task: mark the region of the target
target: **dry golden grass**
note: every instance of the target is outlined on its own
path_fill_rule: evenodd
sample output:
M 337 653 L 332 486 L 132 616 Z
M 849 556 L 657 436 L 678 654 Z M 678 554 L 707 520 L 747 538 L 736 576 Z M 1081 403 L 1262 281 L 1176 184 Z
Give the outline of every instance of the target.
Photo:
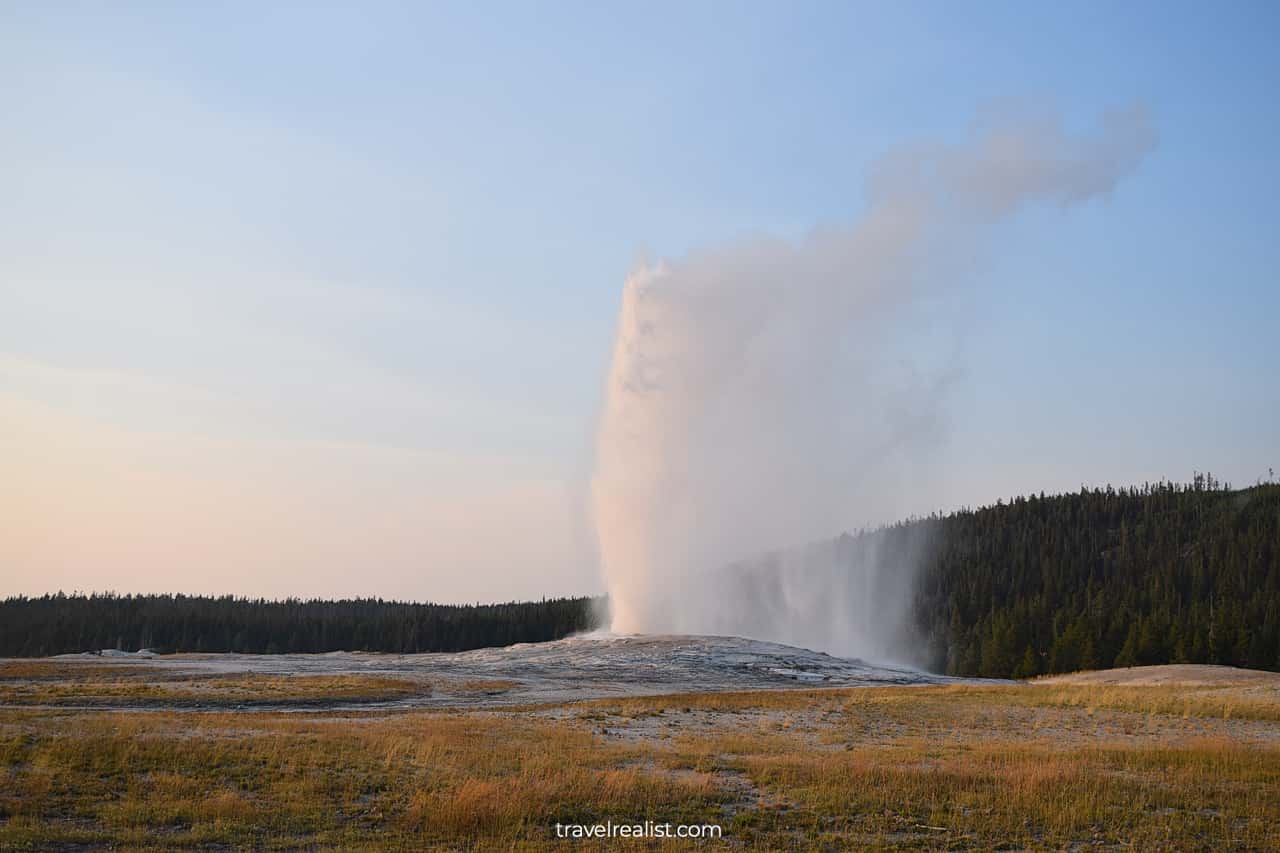
M 565 726 L 486 715 L 467 716 L 422 713 L 318 720 L 295 715 L 262 713 L 218 714 L 83 712 L 42 715 L 35 712 L 0 711 L 0 756 L 8 777 L 0 795 L 0 844 L 149 843 L 171 848 L 213 842 L 240 845 L 299 844 L 380 849 L 425 841 L 449 842 L 472 837 L 513 840 L 547 838 L 554 821 L 593 821 L 624 812 L 629 818 L 674 819 L 709 814 L 724 796 L 709 778 L 678 778 L 637 768 L 638 750 L 602 744 L 589 734 Z
M 34 659 L 0 661 L 0 681 L 18 679 L 46 679 L 69 680 L 100 677 L 117 678 L 131 676 L 141 676 L 154 677 L 157 671 L 144 665 L 103 663 L 92 661 Z
M 493 694 L 500 694 L 522 686 L 520 682 L 500 679 L 472 679 L 463 681 L 450 683 L 448 686 L 453 690 L 464 693 Z
M 1098 846 L 1131 849 L 1280 849 L 1280 726 L 1269 696 L 1156 688 L 1094 689 L 1008 685 L 716 694 L 613 700 L 529 711 L 415 712 L 312 715 L 259 712 L 214 713 L 0 710 L 0 849 L 80 844 L 162 849 L 208 846 L 391 849 L 439 845 L 469 849 L 543 849 L 568 843 L 554 840 L 555 822 L 644 821 L 722 824 L 725 840 L 701 845 L 709 849 L 1055 849 Z M 601 845 L 572 841 L 576 849 L 655 849 L 643 843 L 617 840 Z
M 378 675 L 301 675 L 291 676 L 254 674 L 210 675 L 135 673 L 121 673 L 111 665 L 87 671 L 84 665 L 76 665 L 74 678 L 54 680 L 47 676 L 0 681 L 0 705 L 75 705 L 107 703 L 143 706 L 200 705 L 234 705 L 248 703 L 292 703 L 366 701 L 388 700 L 430 693 L 430 686 L 420 681 Z
M 1177 847 L 1219 849 L 1240 846 L 1262 849 L 1280 843 L 1276 820 L 1280 818 L 1273 791 L 1280 782 L 1280 756 L 1274 748 L 1261 750 L 1224 742 L 1189 743 L 1166 749 L 1135 748 L 1123 745 L 1070 749 L 1044 742 L 1027 744 L 981 744 L 950 754 L 921 746 L 884 746 L 829 753 L 746 755 L 737 760 L 756 785 L 785 795 L 804 813 L 817 817 L 812 826 L 825 835 L 859 845 L 934 833 L 914 841 L 930 845 L 1058 847 L 1099 842 L 1148 849 Z
M 1247 684 L 1239 686 L 1181 686 L 1177 687 L 1141 686 L 1033 684 L 1017 697 L 1036 705 L 1081 708 L 1087 711 L 1102 709 L 1140 713 L 1196 717 L 1280 721 L 1280 692 L 1269 690 L 1253 694 Z
M 592 713 L 627 717 L 658 713 L 665 709 L 678 708 L 732 713 L 747 710 L 807 711 L 840 703 L 882 708 L 921 702 L 931 706 L 939 697 L 960 705 L 986 704 L 1076 708 L 1089 712 L 1100 709 L 1175 716 L 1280 721 L 1280 691 L 1251 691 L 1249 684 L 1222 686 L 1140 686 L 1039 684 L 1032 682 L 1024 684 L 921 686 L 902 687 L 730 692 L 598 700 L 581 704 Z

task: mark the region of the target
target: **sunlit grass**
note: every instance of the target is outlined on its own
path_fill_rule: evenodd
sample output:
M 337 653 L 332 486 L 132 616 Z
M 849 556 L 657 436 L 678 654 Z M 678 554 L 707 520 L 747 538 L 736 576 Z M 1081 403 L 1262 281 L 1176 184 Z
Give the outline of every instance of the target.
M 977 847 L 998 843 L 1055 847 L 1078 843 L 1134 844 L 1140 849 L 1174 846 L 1213 849 L 1240 845 L 1261 848 L 1280 842 L 1280 805 L 1273 794 L 1280 781 L 1280 752 L 1225 742 L 1187 743 L 1163 749 L 1116 745 L 1068 749 L 1040 741 L 1027 744 L 982 744 L 954 753 L 935 751 L 925 746 L 872 747 L 832 753 L 746 754 L 736 761 L 760 787 L 786 794 L 803 812 L 819 816 L 825 832 L 861 839 L 883 839 L 894 833 L 937 833 L 939 845 L 960 840 Z
M 46 679 L 69 680 L 104 677 L 117 678 L 132 676 L 156 677 L 157 673 L 154 668 L 139 664 L 122 664 L 75 660 L 24 659 L 0 661 L 0 681 L 19 679 Z
M 941 698 L 952 705 L 1056 707 L 1195 717 L 1280 721 L 1280 689 L 1251 693 L 1249 684 L 1225 686 L 1134 686 L 1095 684 L 1038 684 L 1034 682 L 1022 684 L 919 686 L 902 687 L 730 692 L 598 700 L 582 704 L 596 714 L 628 716 L 657 713 L 664 709 L 683 708 L 732 713 L 750 709 L 802 711 L 838 705 L 888 710 L 898 706 L 919 705 L 932 708 Z
M 679 777 L 635 766 L 643 751 L 603 744 L 590 734 L 565 726 L 509 718 L 416 713 L 367 718 L 316 720 L 281 714 L 82 713 L 41 716 L 34 712 L 0 711 L 0 754 L 6 766 L 6 784 L 0 795 L 0 845 L 35 840 L 51 844 L 90 840 L 135 843 L 141 833 L 157 833 L 168 846 L 214 840 L 231 844 L 264 844 L 271 839 L 339 846 L 478 837 L 512 839 L 546 837 L 555 820 L 588 822 L 614 815 L 635 819 L 673 819 L 711 815 L 723 795 L 710 778 Z
M 157 680 L 153 672 L 144 679 L 128 673 L 122 674 L 107 665 L 93 674 L 77 667 L 74 678 L 52 680 L 46 677 L 0 681 L 0 704 L 73 705 L 100 702 L 145 705 L 231 705 L 256 702 L 279 703 L 365 701 L 387 700 L 431 693 L 430 686 L 422 681 L 380 675 L 264 675 L 260 674 L 170 675 Z
M 392 849 L 437 845 L 513 849 L 555 847 L 554 824 L 649 820 L 723 824 L 727 846 L 766 850 L 783 848 L 1054 849 L 1098 845 L 1142 849 L 1280 848 L 1280 731 L 1273 694 L 1234 690 L 1034 684 L 703 694 L 599 701 L 534 711 L 414 712 L 307 715 L 252 711 L 214 713 L 0 710 L 0 848 L 83 844 L 162 849 L 203 846 Z M 301 688 L 334 694 L 368 688 L 363 676 L 326 676 Z M 246 690 L 286 690 L 271 678 L 238 684 Z M 625 841 L 575 844 L 575 849 L 630 849 Z
M 1201 686 L 1089 685 L 1033 684 L 1024 693 L 1010 698 L 1044 706 L 1070 707 L 1088 710 L 1105 709 L 1139 713 L 1212 718 L 1280 721 L 1280 691 L 1269 691 L 1256 695 L 1251 694 L 1247 685 L 1219 687 Z

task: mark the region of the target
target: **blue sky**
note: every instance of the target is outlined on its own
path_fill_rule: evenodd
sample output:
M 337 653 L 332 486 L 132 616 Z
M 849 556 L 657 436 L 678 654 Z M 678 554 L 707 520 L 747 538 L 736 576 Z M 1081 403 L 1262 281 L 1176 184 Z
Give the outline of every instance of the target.
M 1280 465 L 1280 342 L 1278 117 L 1280 12 L 1274 4 L 359 4 L 12 4 L 0 11 L 0 459 L 0 506 L 16 528 L 0 545 L 0 594 L 64 589 L 185 590 L 477 600 L 600 589 L 589 527 L 579 514 L 622 281 L 636 263 L 752 235 L 792 236 L 859 216 L 865 172 L 878 155 L 897 145 L 960 138 L 982 115 L 1011 108 L 1051 111 L 1082 128 L 1112 106 L 1146 104 L 1160 144 L 1110 197 L 1071 209 L 1037 208 L 1003 226 L 967 283 L 966 312 L 952 327 L 960 378 L 949 388 L 938 484 L 885 515 L 982 503 L 1015 493 L 1190 475 L 1195 468 L 1245 483 Z

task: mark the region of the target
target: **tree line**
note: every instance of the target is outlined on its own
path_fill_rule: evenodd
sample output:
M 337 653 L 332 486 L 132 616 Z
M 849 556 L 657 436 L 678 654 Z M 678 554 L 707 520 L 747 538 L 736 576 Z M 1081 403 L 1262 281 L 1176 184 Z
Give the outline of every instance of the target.
M 460 651 L 484 647 L 553 640 L 594 627 L 595 600 L 585 597 L 484 605 L 448 605 L 361 599 L 331 601 L 290 599 L 281 601 L 223 596 L 76 594 L 9 598 L 0 603 L 0 656 L 40 656 L 105 649 L 136 651 L 145 648 L 157 652 L 319 653 L 339 650 L 404 653 Z

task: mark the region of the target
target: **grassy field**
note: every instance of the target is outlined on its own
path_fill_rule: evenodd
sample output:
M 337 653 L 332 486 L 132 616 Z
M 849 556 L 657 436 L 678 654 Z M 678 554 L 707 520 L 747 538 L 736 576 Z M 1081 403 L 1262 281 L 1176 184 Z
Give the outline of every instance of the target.
M 461 849 L 813 849 L 1280 849 L 1280 693 L 1246 683 L 1198 688 L 1067 684 L 919 687 L 681 695 L 499 710 L 311 713 L 0 708 L 0 849 L 328 848 L 377 850 L 431 846 Z M 724 838 L 714 842 L 557 841 L 554 824 L 607 821 L 721 824 Z M 354 675 L 352 685 L 250 683 L 258 695 L 298 695 L 298 691 L 367 692 L 371 686 Z M 79 691 L 129 680 L 114 670 L 79 673 Z M 46 672 L 44 689 L 68 685 Z
M 125 703 L 135 707 L 233 707 L 248 704 L 291 705 L 317 702 L 386 701 L 431 693 L 430 685 L 420 680 L 373 675 L 303 675 L 277 676 L 252 673 L 218 674 L 179 672 L 164 674 L 144 665 L 106 664 L 44 660 L 0 662 L 0 706 L 29 705 L 75 706 Z

